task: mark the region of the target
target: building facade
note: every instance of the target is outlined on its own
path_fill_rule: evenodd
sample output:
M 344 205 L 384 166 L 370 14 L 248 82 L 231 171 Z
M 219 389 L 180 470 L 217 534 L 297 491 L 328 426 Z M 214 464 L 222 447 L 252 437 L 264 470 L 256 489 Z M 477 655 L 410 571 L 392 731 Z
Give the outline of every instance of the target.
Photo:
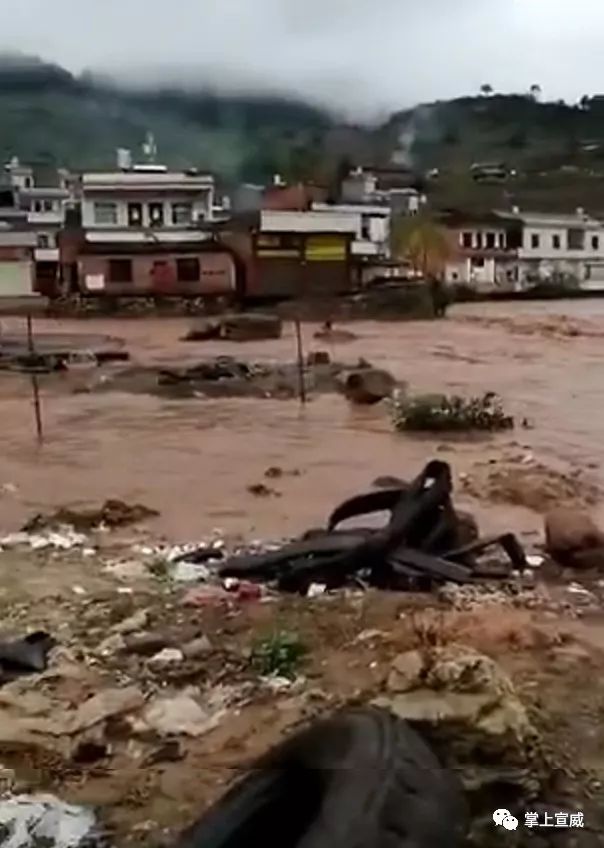
M 480 215 L 466 215 L 455 210 L 441 215 L 441 222 L 448 230 L 451 247 L 451 254 L 445 269 L 445 279 L 447 283 L 455 285 L 464 285 L 480 291 L 499 290 L 516 290 L 519 286 L 517 256 L 517 248 L 520 241 L 521 224 L 509 220 L 495 213 L 488 213 Z
M 61 237 L 61 276 L 63 293 L 76 292 L 87 296 L 198 297 L 235 294 L 237 282 L 235 262 L 230 252 L 216 242 L 212 228 L 216 211 L 214 178 L 210 175 L 201 175 L 194 171 L 184 173 L 172 172 L 162 165 L 133 165 L 129 164 L 118 171 L 83 174 L 78 184 L 79 214 L 76 221 L 66 227 Z
M 579 210 L 569 215 L 557 215 L 515 212 L 510 216 L 505 216 L 521 225 L 522 237 L 518 250 L 518 277 L 522 287 L 547 282 L 578 285 L 587 288 L 604 288 L 604 224 Z
M 161 231 L 173 231 L 212 222 L 215 203 L 215 188 L 213 175 L 199 175 L 195 172 L 169 172 L 166 167 L 154 165 L 133 166 L 132 170 L 83 174 L 79 186 L 82 225 L 84 229 L 104 229 L 112 231 L 124 230 L 128 231 L 149 229 Z

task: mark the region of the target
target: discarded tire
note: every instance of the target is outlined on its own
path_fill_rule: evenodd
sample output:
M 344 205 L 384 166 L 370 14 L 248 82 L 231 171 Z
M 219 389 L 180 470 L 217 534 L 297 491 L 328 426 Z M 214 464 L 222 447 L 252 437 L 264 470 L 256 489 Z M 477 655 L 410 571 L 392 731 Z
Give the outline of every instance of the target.
M 461 845 L 467 827 L 467 814 L 460 783 L 453 773 L 441 767 L 435 756 L 419 736 L 404 722 L 383 709 L 347 710 L 296 734 L 271 751 L 257 763 L 250 775 L 237 784 L 199 821 L 180 840 L 177 848 L 246 848 L 257 845 L 277 845 L 282 848 L 446 848 Z

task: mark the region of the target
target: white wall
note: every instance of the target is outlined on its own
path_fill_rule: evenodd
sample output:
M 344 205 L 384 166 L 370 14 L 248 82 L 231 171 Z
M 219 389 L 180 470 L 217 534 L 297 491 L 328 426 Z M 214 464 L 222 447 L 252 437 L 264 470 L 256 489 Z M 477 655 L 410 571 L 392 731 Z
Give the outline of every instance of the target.
M 326 232 L 349 233 L 360 237 L 361 231 L 361 213 L 326 211 L 311 211 L 307 212 L 287 211 L 276 211 L 262 210 L 261 215 L 261 228 L 263 232 Z
M 182 228 L 182 224 L 173 225 L 172 220 L 172 203 L 191 203 L 193 207 L 193 220 L 202 217 L 206 220 L 211 220 L 213 205 L 213 193 L 210 188 L 203 192 L 197 193 L 192 197 L 186 194 L 153 194 L 138 192 L 126 196 L 122 194 L 118 195 L 112 192 L 103 192 L 87 194 L 82 201 L 82 224 L 84 228 L 104 227 L 109 225 L 101 225 L 96 222 L 95 211 L 95 203 L 104 203 L 115 202 L 117 207 L 117 223 L 112 226 L 118 228 L 128 228 L 128 203 L 140 203 L 143 208 L 142 228 L 151 226 L 149 210 L 149 204 L 161 203 L 163 207 L 164 217 L 163 226 L 168 228 L 176 226 Z

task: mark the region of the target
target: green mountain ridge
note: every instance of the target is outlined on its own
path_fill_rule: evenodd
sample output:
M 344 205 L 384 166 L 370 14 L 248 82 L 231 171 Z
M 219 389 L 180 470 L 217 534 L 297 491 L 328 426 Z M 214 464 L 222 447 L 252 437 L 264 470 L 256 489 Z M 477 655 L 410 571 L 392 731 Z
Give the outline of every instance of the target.
M 210 170 L 226 181 L 266 181 L 274 172 L 292 180 L 332 181 L 344 158 L 354 164 L 383 165 L 396 161 L 414 168 L 421 175 L 438 168 L 438 178 L 426 183 L 428 192 L 437 205 L 508 206 L 514 203 L 545 209 L 580 205 L 593 209 L 604 209 L 604 107 L 597 99 L 576 105 L 540 101 L 534 96 L 493 94 L 429 103 L 398 112 L 378 127 L 344 124 L 335 114 L 299 99 L 263 94 L 252 95 L 221 93 L 191 86 L 141 89 L 118 84 L 89 72 L 76 76 L 58 66 L 31 57 L 6 57 L 0 61 L 0 156 L 5 161 L 15 155 L 25 162 L 45 162 L 78 170 L 112 166 L 118 146 L 139 150 L 148 131 L 155 135 L 160 160 L 173 167 L 197 167 Z M 470 177 L 471 164 L 484 161 L 504 163 L 514 173 L 504 185 L 478 187 Z

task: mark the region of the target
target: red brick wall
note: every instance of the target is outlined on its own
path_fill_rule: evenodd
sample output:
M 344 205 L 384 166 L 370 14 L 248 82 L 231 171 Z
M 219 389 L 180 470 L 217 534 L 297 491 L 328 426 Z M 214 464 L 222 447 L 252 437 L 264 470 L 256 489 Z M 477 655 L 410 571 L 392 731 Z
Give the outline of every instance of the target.
M 104 276 L 105 280 L 104 290 L 107 294 L 124 295 L 172 295 L 176 296 L 214 294 L 227 294 L 234 291 L 236 282 L 234 264 L 230 254 L 223 252 L 209 252 L 197 254 L 158 254 L 102 256 L 98 255 L 81 255 L 79 261 L 79 275 L 81 288 L 86 291 L 86 279 L 87 275 Z M 113 283 L 109 278 L 109 262 L 112 257 L 118 260 L 130 260 L 132 264 L 132 282 Z M 195 282 L 182 282 L 177 279 L 177 258 L 189 259 L 198 258 L 200 266 L 200 278 Z

